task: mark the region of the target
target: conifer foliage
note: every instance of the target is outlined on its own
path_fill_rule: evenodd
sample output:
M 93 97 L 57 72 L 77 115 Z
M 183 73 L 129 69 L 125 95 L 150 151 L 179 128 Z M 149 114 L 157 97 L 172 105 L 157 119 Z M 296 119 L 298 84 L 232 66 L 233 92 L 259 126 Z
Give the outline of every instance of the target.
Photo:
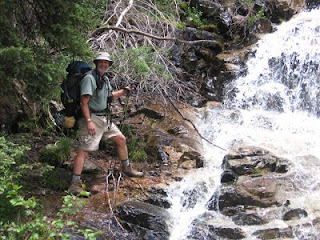
M 57 93 L 62 76 L 63 76 L 66 63 L 71 58 L 79 56 L 82 57 L 89 56 L 89 48 L 86 43 L 87 33 L 94 22 L 92 15 L 96 12 L 97 7 L 91 4 L 89 0 L 57 0 L 53 1 L 47 0 L 0 0 L 0 85 L 1 83 L 0 95 L 14 96 L 17 91 L 17 86 L 21 87 L 31 100 L 45 102 Z

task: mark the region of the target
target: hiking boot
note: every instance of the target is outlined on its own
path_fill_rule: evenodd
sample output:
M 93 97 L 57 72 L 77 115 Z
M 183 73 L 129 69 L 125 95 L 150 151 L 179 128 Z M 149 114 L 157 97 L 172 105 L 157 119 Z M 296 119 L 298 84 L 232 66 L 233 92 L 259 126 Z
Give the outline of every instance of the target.
M 68 189 L 68 193 L 76 196 L 86 196 L 86 197 L 90 196 L 90 193 L 85 191 L 82 186 L 82 182 L 80 178 L 79 180 L 72 182 L 69 188 Z
M 130 177 L 143 177 L 144 174 L 143 173 L 133 169 L 130 163 L 128 166 L 122 166 L 121 169 L 123 173 Z

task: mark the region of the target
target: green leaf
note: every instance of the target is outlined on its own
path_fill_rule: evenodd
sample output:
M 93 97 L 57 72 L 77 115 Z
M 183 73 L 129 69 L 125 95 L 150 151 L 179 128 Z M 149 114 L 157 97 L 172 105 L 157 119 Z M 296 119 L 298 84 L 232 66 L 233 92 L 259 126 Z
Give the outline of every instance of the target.
M 82 191 L 81 193 L 80 191 L 80 196 L 89 197 L 91 196 L 91 193 L 86 191 Z

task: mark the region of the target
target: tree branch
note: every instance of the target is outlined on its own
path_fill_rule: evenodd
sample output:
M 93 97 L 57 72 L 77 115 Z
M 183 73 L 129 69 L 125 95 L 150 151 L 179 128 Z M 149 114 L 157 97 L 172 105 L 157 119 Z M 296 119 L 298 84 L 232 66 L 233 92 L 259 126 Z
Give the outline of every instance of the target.
M 175 38 L 167 37 L 161 37 L 157 36 L 147 33 L 138 30 L 130 29 L 126 29 L 115 26 L 104 26 L 99 28 L 98 28 L 94 31 L 91 33 L 91 37 L 93 37 L 101 31 L 108 30 L 106 31 L 112 30 L 121 32 L 129 34 L 136 34 L 141 35 L 158 40 L 165 41 L 173 41 L 181 43 L 190 44 L 201 44 L 206 43 L 215 44 L 219 44 L 218 41 L 212 40 L 197 40 L 191 41 L 183 40 Z
M 122 21 L 123 18 L 128 11 L 132 8 L 133 4 L 134 1 L 132 0 L 130 0 L 128 5 L 121 14 L 115 26 L 118 27 Z

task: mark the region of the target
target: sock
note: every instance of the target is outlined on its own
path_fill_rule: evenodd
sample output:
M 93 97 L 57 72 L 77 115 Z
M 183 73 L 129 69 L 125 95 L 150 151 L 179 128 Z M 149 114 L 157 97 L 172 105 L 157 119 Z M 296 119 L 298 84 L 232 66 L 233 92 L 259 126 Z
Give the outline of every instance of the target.
M 122 160 L 121 163 L 123 167 L 129 166 L 130 163 L 129 159 L 125 159 L 127 160 Z
M 81 179 L 81 175 L 73 174 L 72 178 L 72 182 L 74 182 Z

